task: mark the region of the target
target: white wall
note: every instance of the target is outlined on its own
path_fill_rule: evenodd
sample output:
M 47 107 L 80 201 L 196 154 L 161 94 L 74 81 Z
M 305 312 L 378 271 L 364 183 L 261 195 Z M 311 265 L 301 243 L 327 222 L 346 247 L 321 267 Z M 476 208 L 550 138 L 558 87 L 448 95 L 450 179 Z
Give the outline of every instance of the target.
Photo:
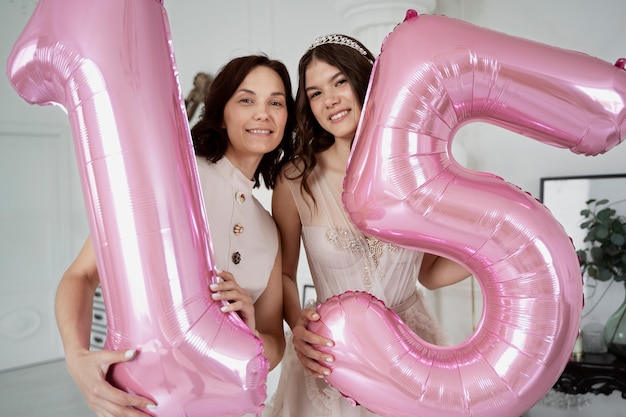
M 213 73 L 233 56 L 263 51 L 284 61 L 290 69 L 295 87 L 297 60 L 315 36 L 333 32 L 354 34 L 349 25 L 336 11 L 336 2 L 332 0 L 238 0 L 223 2 L 200 0 L 165 0 L 183 92 L 190 91 L 194 75 L 200 71 Z M 619 0 L 528 0 L 524 1 L 502 0 L 439 0 L 435 13 L 443 14 L 514 35 L 535 40 L 555 46 L 581 51 L 612 63 L 626 55 L 626 2 Z M 461 129 L 455 142 L 455 155 L 469 168 L 494 173 L 538 197 L 540 177 L 594 174 L 626 173 L 626 145 L 622 145 L 604 155 L 593 157 L 578 156 L 562 149 L 557 149 L 490 125 L 474 124 Z M 60 109 L 31 106 L 18 97 L 5 77 L 0 77 L 0 133 L 45 129 L 66 132 L 65 140 L 69 140 L 67 119 Z M 60 254 L 43 285 L 51 298 L 57 278 L 78 250 L 87 228 L 81 216 L 82 202 L 75 192 L 68 191 L 58 198 L 69 201 L 70 210 L 74 212 L 74 228 L 66 237 L 66 247 Z M 33 1 L 17 0 L 0 4 L 0 57 L 4 63 L 14 41 L 30 16 Z M 465 304 L 460 312 L 447 306 L 443 310 L 437 300 L 433 305 L 450 325 L 471 333 L 472 320 L 459 324 L 457 318 L 467 319 L 469 304 Z M 10 189 L 18 200 L 21 194 L 13 192 L 18 174 L 8 172 L 0 181 L 0 192 L 7 194 Z M 31 243 L 25 237 L 13 236 L 9 241 L 3 228 L 4 247 L 22 245 L 25 255 L 29 250 Z M 600 413 L 611 416 L 612 404 L 602 397 L 593 401 L 600 404 Z M 74 178 L 66 179 L 65 187 L 75 190 L 78 181 Z M 5 260 L 0 253 L 0 274 L 6 274 Z M 53 344 L 55 357 L 62 355 L 58 342 Z M 269 195 L 261 191 L 260 198 L 269 202 Z M 37 277 L 25 276 L 21 280 L 35 280 Z M 589 415 L 599 409 L 587 408 Z M 375 52 L 380 48 L 370 44 L 370 48 Z M 27 166 L 32 161 L 25 159 L 22 163 Z M 8 280 L 7 276 L 0 275 L 0 280 Z M 47 312 L 52 315 L 51 304 Z M 32 165 L 34 173 L 39 168 Z M 3 312 L 0 304 L 0 319 Z M 398 22 L 405 16 L 399 15 Z

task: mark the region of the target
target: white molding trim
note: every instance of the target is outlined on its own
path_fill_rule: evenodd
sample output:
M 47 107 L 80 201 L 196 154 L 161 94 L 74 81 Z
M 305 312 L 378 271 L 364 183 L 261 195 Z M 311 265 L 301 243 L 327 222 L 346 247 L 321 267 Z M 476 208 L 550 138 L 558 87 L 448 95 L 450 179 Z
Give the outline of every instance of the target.
M 434 12 L 437 5 L 437 0 L 399 0 L 393 1 L 371 0 L 340 0 L 335 3 L 335 9 L 348 23 L 355 36 L 362 42 L 376 55 L 380 52 L 380 47 L 385 37 L 392 31 L 395 26 L 403 21 L 407 10 L 411 9 L 415 10 L 419 13 L 426 14 Z

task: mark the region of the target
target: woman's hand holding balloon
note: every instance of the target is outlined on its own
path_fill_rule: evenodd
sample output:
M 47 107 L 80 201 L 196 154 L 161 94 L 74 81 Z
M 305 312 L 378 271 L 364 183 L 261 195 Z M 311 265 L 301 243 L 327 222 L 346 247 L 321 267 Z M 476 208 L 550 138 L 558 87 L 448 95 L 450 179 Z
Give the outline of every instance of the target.
M 254 303 L 248 292 L 244 288 L 240 287 L 232 273 L 218 270 L 217 275 L 222 280 L 217 283 L 211 284 L 210 288 L 212 292 L 211 297 L 215 300 L 221 300 L 229 302 L 220 309 L 224 312 L 236 312 L 248 327 L 252 331 L 256 333 L 256 325 L 255 318 Z
M 303 309 L 300 318 L 294 327 L 292 328 L 294 348 L 298 357 L 306 370 L 319 378 L 330 374 L 331 370 L 327 367 L 322 365 L 324 363 L 331 363 L 335 360 L 333 357 L 316 349 L 315 345 L 332 347 L 334 344 L 331 340 L 316 334 L 308 330 L 309 323 L 320 320 L 320 316 L 315 310 L 309 309 Z
M 105 350 L 99 351 L 92 351 L 84 350 L 72 355 L 66 355 L 66 364 L 69 371 L 86 400 L 90 409 L 94 411 L 98 417 L 144 417 L 148 415 L 136 408 L 153 409 L 157 408 L 151 400 L 127 393 L 111 385 L 106 379 L 109 369 L 113 364 L 132 360 L 137 354 L 136 350 L 118 351 Z

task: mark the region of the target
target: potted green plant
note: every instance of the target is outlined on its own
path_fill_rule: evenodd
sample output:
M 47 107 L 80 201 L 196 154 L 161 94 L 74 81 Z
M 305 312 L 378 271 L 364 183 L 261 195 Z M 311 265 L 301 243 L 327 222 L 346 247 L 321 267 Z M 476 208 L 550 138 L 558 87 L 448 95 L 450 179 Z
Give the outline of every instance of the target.
M 626 283 L 626 218 L 619 215 L 615 209 L 611 207 L 608 199 L 591 199 L 586 202 L 587 207 L 579 213 L 585 218 L 579 227 L 587 232 L 584 241 L 588 245 L 583 249 L 578 249 L 577 254 L 579 258 L 582 273 L 591 278 L 601 281 L 613 280 L 619 282 Z M 626 297 L 624 302 L 610 318 L 605 325 L 604 332 L 604 338 L 608 349 L 617 355 L 626 356 Z

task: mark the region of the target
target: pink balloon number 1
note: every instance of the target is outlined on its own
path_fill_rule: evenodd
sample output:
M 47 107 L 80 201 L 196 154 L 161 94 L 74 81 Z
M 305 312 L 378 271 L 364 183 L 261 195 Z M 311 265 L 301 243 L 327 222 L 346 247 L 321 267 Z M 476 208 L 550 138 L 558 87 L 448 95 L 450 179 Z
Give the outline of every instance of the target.
M 209 298 L 207 284 L 214 279 L 212 252 L 183 100 L 177 74 L 167 18 L 162 2 L 154 0 L 40 0 L 30 20 L 14 46 L 8 61 L 8 75 L 15 90 L 29 103 L 60 105 L 68 114 L 73 135 L 89 222 L 100 273 L 108 319 L 107 349 L 140 349 L 138 359 L 114 367 L 111 380 L 122 388 L 151 398 L 158 403 L 157 416 L 239 416 L 247 412 L 259 413 L 266 397 L 267 360 L 263 355 L 262 344 L 235 315 L 225 315 L 218 309 L 223 305 Z
M 471 270 L 483 289 L 484 311 L 476 332 L 466 341 L 455 347 L 434 347 L 414 337 L 392 312 L 384 312 L 376 301 L 367 301 L 363 293 L 342 294 L 319 306 L 322 321 L 312 327 L 334 339 L 337 345 L 329 351 L 337 357 L 328 380 L 346 396 L 377 413 L 391 417 L 521 416 L 553 386 L 568 360 L 577 335 L 582 307 L 581 273 L 575 252 L 567 233 L 543 205 L 518 188 L 493 175 L 467 170 L 451 158 L 451 140 L 458 127 L 474 120 L 484 120 L 554 146 L 589 155 L 606 152 L 626 137 L 626 75 L 622 59 L 615 66 L 588 56 L 501 34 L 443 16 L 417 15 L 411 11 L 386 39 L 376 62 L 349 164 L 344 190 L 344 204 L 353 222 L 365 233 L 402 246 L 442 255 L 460 262 Z M 362 322 L 375 336 L 344 329 Z

